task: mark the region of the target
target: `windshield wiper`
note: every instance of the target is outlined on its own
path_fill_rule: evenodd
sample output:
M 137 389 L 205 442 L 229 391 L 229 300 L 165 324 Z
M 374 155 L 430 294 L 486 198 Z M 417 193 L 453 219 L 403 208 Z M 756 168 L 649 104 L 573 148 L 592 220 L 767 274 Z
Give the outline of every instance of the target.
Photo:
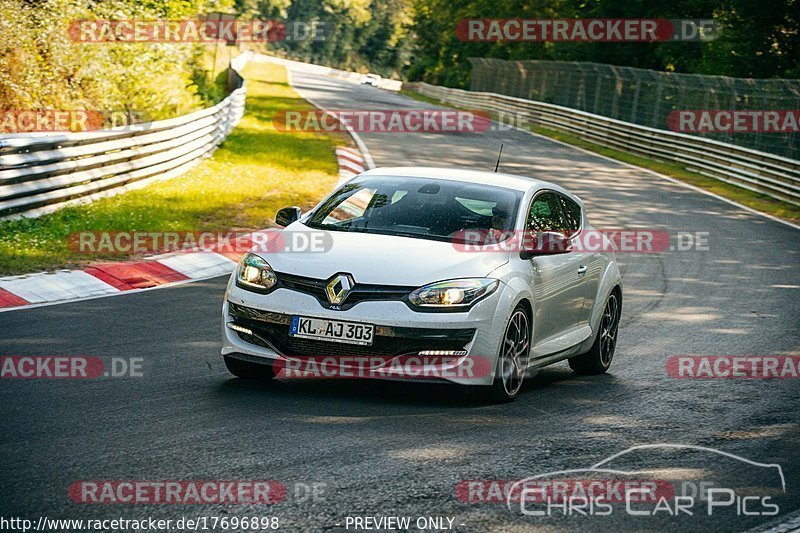
M 344 232 L 385 235 L 390 236 L 400 236 L 412 238 L 418 238 L 446 242 L 450 240 L 449 237 L 435 234 L 421 233 L 398 231 L 389 229 L 365 228 L 340 227 L 332 225 L 313 223 L 309 221 L 306 225 L 313 229 L 317 229 Z

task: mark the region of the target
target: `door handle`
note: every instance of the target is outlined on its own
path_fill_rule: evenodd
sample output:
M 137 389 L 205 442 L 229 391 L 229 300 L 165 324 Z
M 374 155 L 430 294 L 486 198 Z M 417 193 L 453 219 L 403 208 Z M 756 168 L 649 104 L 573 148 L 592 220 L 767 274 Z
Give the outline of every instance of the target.
M 578 274 L 584 274 L 587 272 L 588 268 L 589 267 L 581 265 L 577 270 Z

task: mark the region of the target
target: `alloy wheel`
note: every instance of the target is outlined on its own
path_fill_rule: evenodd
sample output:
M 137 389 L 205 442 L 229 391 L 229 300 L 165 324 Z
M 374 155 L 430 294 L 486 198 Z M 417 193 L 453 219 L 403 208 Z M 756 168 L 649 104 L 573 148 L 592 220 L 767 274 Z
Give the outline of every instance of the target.
M 601 322 L 600 331 L 600 356 L 601 362 L 605 367 L 609 366 L 613 357 L 616 345 L 619 320 L 619 303 L 616 295 L 612 293 L 607 302 Z
M 500 371 L 503 388 L 508 396 L 512 397 L 516 395 L 521 387 L 527 367 L 528 352 L 530 345 L 530 333 L 527 316 L 522 310 L 517 309 L 512 316 L 507 327 L 503 342 Z

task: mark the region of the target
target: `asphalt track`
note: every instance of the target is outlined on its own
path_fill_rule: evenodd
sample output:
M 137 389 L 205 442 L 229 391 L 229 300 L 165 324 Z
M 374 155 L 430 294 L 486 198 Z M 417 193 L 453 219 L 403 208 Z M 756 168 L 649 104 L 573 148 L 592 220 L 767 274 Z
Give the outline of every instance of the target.
M 798 380 L 674 379 L 665 373 L 666 358 L 676 355 L 799 355 L 800 280 L 799 231 L 643 171 L 519 131 L 506 130 L 471 134 L 362 134 L 377 165 L 422 165 L 493 169 L 498 144 L 505 143 L 501 170 L 550 180 L 571 189 L 584 200 L 596 228 L 640 228 L 709 233 L 709 250 L 619 255 L 626 288 L 618 351 L 609 374 L 590 378 L 574 376 L 565 363 L 544 370 L 526 384 L 515 404 L 490 407 L 457 387 L 417 384 L 315 381 L 265 385 L 230 378 L 218 353 L 224 278 L 140 293 L 4 313 L 0 314 L 0 355 L 84 355 L 143 358 L 143 377 L 89 380 L 0 380 L 0 516 L 67 518 L 179 518 L 183 516 L 278 516 L 283 530 L 342 530 L 351 516 L 451 516 L 458 531 L 656 531 L 742 531 L 775 518 L 740 515 L 728 508 L 708 517 L 701 507 L 692 515 L 631 516 L 619 505 L 610 516 L 528 516 L 501 503 L 470 503 L 459 500 L 454 487 L 463 479 L 515 480 L 549 472 L 587 467 L 632 446 L 669 443 L 708 447 L 756 462 L 780 465 L 786 481 L 785 495 L 772 470 L 704 451 L 641 450 L 617 460 L 615 466 L 643 477 L 682 481 L 724 480 L 757 494 L 771 494 L 783 515 L 800 509 L 800 421 Z M 66 489 L 75 480 L 275 479 L 289 488 L 287 500 L 273 506 L 169 505 L 78 505 L 69 500 Z M 298 71 L 293 82 L 303 95 L 330 109 L 417 109 L 429 106 L 389 92 Z M 325 487 L 319 498 L 303 499 L 296 491 L 315 483 Z

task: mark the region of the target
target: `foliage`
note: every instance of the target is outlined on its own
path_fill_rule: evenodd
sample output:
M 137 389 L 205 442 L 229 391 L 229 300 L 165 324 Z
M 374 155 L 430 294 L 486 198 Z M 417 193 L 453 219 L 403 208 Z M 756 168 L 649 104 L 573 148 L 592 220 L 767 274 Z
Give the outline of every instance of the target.
M 325 37 L 318 39 L 290 40 L 268 43 L 268 51 L 301 60 L 363 72 L 370 70 L 385 76 L 399 77 L 409 65 L 413 34 L 412 30 L 413 18 L 412 0 L 236 0 L 236 9 L 243 17 L 285 20 L 289 23 L 319 24 Z
M 797 0 L 678 0 L 668 3 L 657 0 L 409 0 L 0 0 L 0 109 L 58 108 L 145 111 L 149 119 L 173 116 L 219 99 L 224 91 L 219 62 L 225 60 L 224 46 L 218 46 L 217 67 L 209 68 L 215 45 L 163 44 L 77 44 L 69 41 L 65 27 L 70 21 L 83 18 L 120 19 L 180 19 L 214 11 L 228 11 L 243 19 L 281 19 L 293 23 L 319 24 L 325 32 L 324 39 L 288 39 L 263 45 L 271 53 L 341 68 L 459 87 L 469 86 L 470 73 L 469 57 L 492 57 L 515 60 L 540 59 L 595 62 L 671 71 L 759 78 L 800 76 L 800 39 Z M 455 36 L 456 23 L 465 18 L 714 18 L 722 27 L 722 33 L 715 41 L 672 43 L 600 43 L 462 42 Z
M 217 88 L 196 83 L 206 74 L 198 62 L 204 60 L 203 45 L 164 43 L 83 43 L 70 41 L 67 30 L 71 21 L 86 19 L 176 19 L 197 17 L 199 13 L 218 7 L 221 3 L 211 0 L 200 1 L 178 0 L 110 0 L 104 1 L 58 0 L 27 1 L 23 0 L 0 0 L 0 109 L 87 109 L 105 112 L 124 111 L 136 113 L 147 119 L 167 118 L 194 110 L 222 96 Z
M 800 39 L 797 0 L 677 0 L 667 3 L 660 0 L 443 0 L 236 0 L 236 9 L 248 15 L 306 21 L 321 20 L 330 33 L 324 42 L 270 43 L 271 51 L 299 59 L 350 69 L 375 71 L 381 74 L 451 86 L 468 87 L 470 71 L 469 57 L 491 57 L 514 60 L 536 59 L 595 62 L 670 71 L 758 78 L 783 77 L 800 77 Z M 459 21 L 468 18 L 628 18 L 713 19 L 723 28 L 719 39 L 707 42 L 616 43 L 463 42 L 456 37 L 455 28 Z
M 800 35 L 798 28 L 797 0 L 677 0 L 667 3 L 660 0 L 600 0 L 589 2 L 582 0 L 414 0 L 415 58 L 406 75 L 411 79 L 452 86 L 467 87 L 470 73 L 469 57 L 493 57 L 513 60 L 536 59 L 594 62 L 680 72 L 761 78 L 780 77 L 800 77 Z M 453 30 L 456 22 L 466 18 L 621 18 L 714 19 L 721 27 L 721 35 L 715 40 L 706 42 L 642 43 L 549 43 L 515 42 L 484 43 L 458 41 Z

